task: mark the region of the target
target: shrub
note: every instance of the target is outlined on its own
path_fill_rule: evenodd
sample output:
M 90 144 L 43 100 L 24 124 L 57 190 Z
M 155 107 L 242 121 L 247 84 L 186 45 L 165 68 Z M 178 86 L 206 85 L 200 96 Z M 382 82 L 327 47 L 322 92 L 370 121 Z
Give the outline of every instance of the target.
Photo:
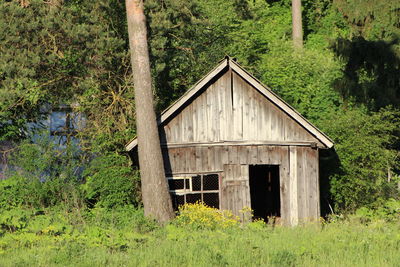
M 392 108 L 382 109 L 378 112 L 369 112 L 364 108 L 355 107 L 349 108 L 345 109 L 341 109 L 321 124 L 325 131 L 335 142 L 335 148 L 340 160 L 340 165 L 335 174 L 331 175 L 331 192 L 337 208 L 343 211 L 349 212 L 353 212 L 359 208 L 365 206 L 371 207 L 380 199 L 386 200 L 392 197 L 396 198 L 398 196 L 396 175 L 389 180 L 389 175 L 399 168 L 398 152 L 395 147 L 399 140 L 398 134 L 399 124 L 399 111 Z
M 173 222 L 179 226 L 190 227 L 197 229 L 210 229 L 227 228 L 237 226 L 239 225 L 239 218 L 231 213 L 230 211 L 224 210 L 220 210 L 213 208 L 209 207 L 201 202 L 196 202 L 198 203 L 190 204 L 190 203 L 180 206 L 179 210 L 179 214 Z
M 23 203 L 23 191 L 24 179 L 21 177 L 15 176 L 4 180 L 0 180 L 0 205 L 1 209 L 9 209 L 13 207 L 17 207 Z
M 362 223 L 368 223 L 379 220 L 383 220 L 389 222 L 400 222 L 400 201 L 391 198 L 378 207 L 374 208 L 363 207 L 359 208 L 351 218 L 359 220 Z
M 110 153 L 94 158 L 88 168 L 84 171 L 84 175 L 86 182 L 82 187 L 85 193 L 85 196 L 90 206 L 109 208 L 113 208 L 132 204 L 137 206 L 140 200 L 138 191 L 139 179 L 137 174 L 132 169 L 129 161 L 127 157 L 114 153 Z
M 65 147 L 58 146 L 49 138 L 38 134 L 35 138 L 35 144 L 27 140 L 18 145 L 14 151 L 10 155 L 10 164 L 12 167 L 8 174 L 8 179 L 0 182 L 0 189 L 4 192 L 0 197 L 0 202 L 3 208 L 10 208 L 21 205 L 37 208 L 42 208 L 61 204 L 69 206 L 76 205 L 80 205 L 80 192 L 77 186 L 81 181 L 81 170 L 84 166 L 83 154 L 76 145 L 70 144 Z
M 28 225 L 29 218 L 31 214 L 31 212 L 25 210 L 19 209 L 13 209 L 11 210 L 6 210 L 1 212 L 0 215 L 0 229 L 5 230 L 3 231 L 14 232 L 23 229 Z

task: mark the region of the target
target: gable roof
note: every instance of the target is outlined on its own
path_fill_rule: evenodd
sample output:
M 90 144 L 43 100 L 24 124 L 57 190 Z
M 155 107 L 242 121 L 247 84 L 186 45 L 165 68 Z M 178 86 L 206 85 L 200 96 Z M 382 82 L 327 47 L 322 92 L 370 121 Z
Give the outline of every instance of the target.
M 165 110 L 161 114 L 157 119 L 158 125 L 162 125 L 166 121 L 172 118 L 177 111 L 183 106 L 197 96 L 197 93 L 203 89 L 211 80 L 228 68 L 230 68 L 234 71 L 250 84 L 258 91 L 270 101 L 273 103 L 303 127 L 316 138 L 325 146 L 330 149 L 333 145 L 333 141 L 305 118 L 270 89 L 264 85 L 244 69 L 235 61 L 228 57 L 226 57 L 211 71 L 200 80 L 196 84 Z M 133 138 L 125 147 L 128 152 L 137 146 L 137 139 Z

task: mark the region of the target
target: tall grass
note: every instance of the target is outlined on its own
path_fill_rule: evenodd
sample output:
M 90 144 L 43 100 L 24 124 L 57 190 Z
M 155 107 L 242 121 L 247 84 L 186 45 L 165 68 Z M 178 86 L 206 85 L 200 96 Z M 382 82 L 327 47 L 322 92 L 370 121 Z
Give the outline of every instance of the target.
M 364 225 L 358 221 L 344 221 L 290 228 L 269 226 L 259 222 L 228 227 L 198 228 L 187 226 L 174 222 L 166 226 L 161 227 L 145 219 L 141 211 L 126 208 L 118 210 L 110 211 L 98 209 L 81 213 L 82 218 L 78 220 L 74 214 L 61 213 L 57 211 L 48 211 L 39 215 L 25 215 L 27 223 L 17 229 L 4 231 L 0 236 L 0 266 L 178 266 L 400 266 L 400 224 L 377 220 Z

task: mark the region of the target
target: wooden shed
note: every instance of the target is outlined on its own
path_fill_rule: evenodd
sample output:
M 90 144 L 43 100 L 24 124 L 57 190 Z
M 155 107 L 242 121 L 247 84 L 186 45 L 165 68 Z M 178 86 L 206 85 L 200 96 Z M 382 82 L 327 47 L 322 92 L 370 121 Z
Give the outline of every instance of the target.
M 296 225 L 303 222 L 318 220 L 320 212 L 319 175 L 319 149 L 331 148 L 334 144 L 330 139 L 279 97 L 245 70 L 235 61 L 228 57 L 223 60 L 209 73 L 172 105 L 161 114 L 158 121 L 165 168 L 174 206 L 200 200 L 212 207 L 230 210 L 237 215 L 243 217 L 242 209 L 252 208 L 255 217 L 266 219 L 273 217 L 280 217 L 281 222 L 287 225 Z M 133 139 L 125 148 L 135 157 L 137 140 Z

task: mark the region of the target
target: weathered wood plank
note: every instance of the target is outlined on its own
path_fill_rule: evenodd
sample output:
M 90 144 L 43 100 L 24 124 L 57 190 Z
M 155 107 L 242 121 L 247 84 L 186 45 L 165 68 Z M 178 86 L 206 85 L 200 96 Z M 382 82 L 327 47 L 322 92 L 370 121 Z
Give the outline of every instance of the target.
M 211 141 L 213 140 L 213 131 L 212 127 L 213 119 L 213 114 L 212 105 L 214 104 L 213 102 L 212 95 L 212 91 L 214 87 L 214 84 L 213 84 L 209 86 L 204 94 L 205 94 L 206 108 L 205 112 L 206 114 L 206 120 L 207 128 L 205 129 L 206 135 L 206 140 Z
M 202 153 L 202 148 L 200 147 L 196 147 L 195 150 L 195 163 L 196 161 L 195 167 L 196 165 L 195 169 L 196 171 L 200 171 L 203 170 Z
M 235 80 L 237 79 L 233 80 L 238 83 L 238 89 L 240 83 L 240 88 L 242 91 L 244 101 L 243 102 L 243 112 L 242 110 L 243 118 L 243 140 L 254 140 L 253 136 L 252 135 L 252 130 L 253 126 L 251 123 L 250 113 L 254 110 L 254 105 L 253 107 L 251 102 L 252 96 L 252 88 L 248 89 L 246 85 L 241 82 Z
M 255 114 L 256 119 L 257 131 L 257 139 L 255 140 L 266 140 L 264 124 L 264 116 L 266 115 L 265 112 L 263 102 L 263 100 L 258 92 L 257 93 L 256 91 L 255 96 L 257 102 L 257 106 L 258 108 Z
M 219 146 L 215 146 L 217 147 L 213 147 L 214 155 L 214 162 L 215 170 L 222 171 L 223 169 L 222 160 L 221 156 L 223 152 L 223 147 Z
M 319 209 L 319 197 L 318 178 L 317 167 L 318 169 L 317 163 L 318 165 L 318 151 L 314 149 L 308 148 L 307 149 L 307 168 L 309 183 L 308 182 L 309 188 L 309 213 L 310 219 L 317 220 L 318 220 L 320 212 Z
M 237 164 L 239 163 L 238 154 L 238 147 L 236 146 L 230 146 L 228 147 L 229 149 L 228 160 L 229 164 Z
M 298 177 L 297 172 L 297 151 L 296 147 L 292 146 L 290 146 L 289 151 L 289 161 L 290 167 L 289 172 L 290 180 L 289 184 L 290 192 L 289 200 L 290 198 L 290 224 L 294 226 L 298 224 L 298 192 L 297 181 Z
M 280 190 L 281 210 L 281 218 L 282 222 L 286 225 L 290 225 L 290 173 L 289 154 L 289 150 L 287 147 L 283 148 L 281 162 L 279 170 L 280 174 Z
M 189 142 L 193 142 L 194 141 L 193 132 L 193 105 L 189 105 L 187 108 L 186 113 L 187 113 L 186 118 L 187 127 L 186 131 L 187 139 Z
M 191 174 L 192 173 L 196 171 L 196 149 L 193 147 L 188 147 L 187 149 L 189 152 L 189 162 L 188 170 Z
M 232 129 L 234 136 L 233 134 L 233 139 L 236 140 L 242 140 L 243 136 L 243 91 L 241 78 L 235 73 L 233 73 L 233 129 Z
M 203 94 L 198 97 L 198 108 L 197 117 L 198 135 L 198 140 L 201 141 L 207 141 L 206 138 L 205 128 L 206 126 L 204 122 L 206 120 L 205 113 L 205 105 L 204 98 L 205 98 L 204 94 Z
M 257 164 L 258 162 L 258 151 L 257 146 L 249 146 L 248 159 L 248 164 Z
M 192 102 L 191 107 L 192 105 L 192 112 L 193 130 L 193 142 L 197 142 L 200 141 L 199 134 L 198 120 L 199 104 L 199 99 L 197 98 Z
M 248 93 L 250 99 L 244 100 L 244 102 L 249 101 L 250 103 L 250 107 L 249 116 L 248 118 L 250 127 L 246 130 L 250 131 L 249 135 L 249 139 L 252 140 L 258 140 L 258 129 L 256 121 L 256 114 L 258 111 L 258 103 L 256 99 L 255 100 L 255 95 L 256 91 L 251 87 L 247 84 L 246 85 L 246 89 Z
M 264 145 L 258 145 L 258 164 L 268 164 L 268 147 Z
M 238 147 L 238 151 L 239 163 L 242 164 L 249 164 L 248 159 L 248 153 L 247 146 L 240 146 Z
M 264 101 L 263 104 L 263 114 L 264 112 L 263 119 L 263 139 L 261 140 L 272 140 L 271 127 L 272 129 L 271 122 L 271 115 L 272 117 L 271 111 L 271 107 L 270 109 L 271 104 L 266 101 Z
M 228 164 L 229 162 L 229 146 L 223 146 L 222 149 L 221 154 L 222 152 L 221 157 L 221 163 L 224 164 Z
M 215 158 L 214 147 L 207 147 L 207 167 L 208 171 L 212 171 L 216 170 L 215 165 Z
M 308 196 L 307 193 L 307 189 L 305 173 L 306 168 L 303 163 L 304 163 L 304 160 L 307 156 L 304 150 L 304 148 L 300 147 L 296 147 L 297 151 L 297 163 L 296 161 L 297 169 L 297 179 L 298 201 L 298 209 L 299 223 L 307 222 L 308 212 L 307 200 Z
M 203 171 L 209 172 L 210 171 L 208 163 L 208 147 L 201 147 L 202 166 L 201 169 Z
M 224 104 L 225 104 L 224 108 L 225 118 L 225 139 L 223 140 L 234 140 L 234 133 L 233 126 L 234 128 L 233 120 L 233 116 L 232 95 L 232 86 L 233 88 L 232 81 L 232 72 L 228 70 L 227 75 L 227 84 L 225 92 Z

